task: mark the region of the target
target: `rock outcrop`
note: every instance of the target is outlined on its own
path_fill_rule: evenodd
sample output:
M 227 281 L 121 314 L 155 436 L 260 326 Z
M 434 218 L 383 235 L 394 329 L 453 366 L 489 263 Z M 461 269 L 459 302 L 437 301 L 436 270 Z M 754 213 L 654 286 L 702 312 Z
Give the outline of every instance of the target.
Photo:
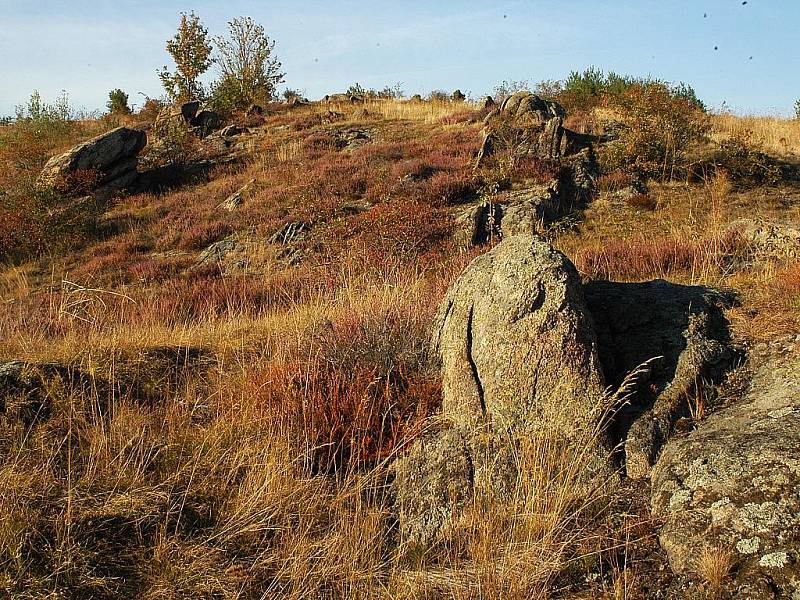
M 523 187 L 499 194 L 493 199 L 469 206 L 456 216 L 456 239 L 459 244 L 466 247 L 479 245 L 506 237 L 521 234 L 543 233 L 546 227 L 584 208 L 593 197 L 597 172 L 596 160 L 592 152 L 585 151 L 556 163 L 558 173 L 550 182 L 528 184 Z
M 532 93 L 521 91 L 513 94 L 504 100 L 500 107 L 491 112 L 484 121 L 484 141 L 478 156 L 478 164 L 501 148 L 505 149 L 517 157 L 530 156 L 542 159 L 556 159 L 576 154 L 590 146 L 592 137 L 566 129 L 563 125 L 567 113 L 557 102 L 545 100 Z
M 742 401 L 714 413 L 687 437 L 670 441 L 652 472 L 652 509 L 655 516 L 665 520 L 659 538 L 674 571 L 679 574 L 696 575 L 703 554 L 727 552 L 732 554 L 731 566 L 735 567 L 729 587 L 730 597 L 754 600 L 774 600 L 800 597 L 800 358 L 771 358 L 756 371 L 749 390 Z
M 449 422 L 442 430 L 422 440 L 395 468 L 400 526 L 410 539 L 429 541 L 477 490 L 492 490 L 493 495 L 508 493 L 516 480 L 515 449 L 520 438 L 541 430 L 565 439 L 595 427 L 602 414 L 604 386 L 591 319 L 586 311 L 579 276 L 571 262 L 543 239 L 529 235 L 508 237 L 491 251 L 475 259 L 448 291 L 435 320 L 430 350 L 441 364 L 443 380 L 443 419 Z M 608 449 L 598 448 L 598 457 Z M 604 468 L 600 457 L 597 469 Z
M 158 116 L 153 126 L 154 131 L 161 137 L 173 135 L 177 132 L 188 131 L 203 139 L 221 127 L 223 122 L 222 116 L 217 112 L 207 109 L 201 110 L 200 102 L 192 101 L 176 105 L 165 107 Z
M 120 127 L 85 142 L 60 155 L 53 157 L 47 162 L 38 179 L 37 184 L 40 188 L 58 187 L 70 192 L 71 180 L 83 172 L 93 174 L 92 187 L 118 189 L 125 188 L 133 184 L 137 177 L 138 155 L 145 145 L 147 140 L 146 134 L 142 131 Z

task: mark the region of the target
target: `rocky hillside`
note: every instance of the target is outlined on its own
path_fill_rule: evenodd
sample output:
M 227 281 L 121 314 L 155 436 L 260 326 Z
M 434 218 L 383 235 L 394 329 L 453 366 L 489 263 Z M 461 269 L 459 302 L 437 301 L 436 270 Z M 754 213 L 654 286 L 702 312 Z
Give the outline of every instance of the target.
M 709 133 L 669 165 L 642 160 L 650 149 L 626 115 L 596 110 L 569 115 L 560 103 L 521 91 L 498 104 L 340 97 L 256 107 L 227 119 L 192 102 L 124 123 L 86 122 L 51 144 L 10 127 L 2 139 L 0 376 L 0 592 L 14 598 L 722 598 L 800 598 L 800 170 L 794 149 L 744 144 L 729 118 L 701 117 Z

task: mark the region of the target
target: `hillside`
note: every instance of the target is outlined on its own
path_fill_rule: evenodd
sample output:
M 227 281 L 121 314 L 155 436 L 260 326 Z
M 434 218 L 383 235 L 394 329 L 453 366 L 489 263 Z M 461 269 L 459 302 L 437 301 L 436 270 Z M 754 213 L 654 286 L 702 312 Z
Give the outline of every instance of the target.
M 675 490 L 690 480 L 664 461 L 695 460 L 693 442 L 723 427 L 727 412 L 762 396 L 790 398 L 784 431 L 775 424 L 776 447 L 793 436 L 800 369 L 800 127 L 797 121 L 706 115 L 708 130 L 686 155 L 651 172 L 614 158 L 627 142 L 642 157 L 638 140 L 614 133 L 627 116 L 606 105 L 558 116 L 552 102 L 517 114 L 481 102 L 333 98 L 327 101 L 274 103 L 204 131 L 164 132 L 164 113 L 83 122 L 47 136 L 15 125 L 0 128 L 0 253 L 0 457 L 0 591 L 14 598 L 732 598 L 787 598 L 798 590 L 797 494 L 762 486 L 749 504 L 784 503 L 777 518 L 755 514 L 762 553 L 747 553 L 709 528 L 699 560 L 676 560 L 689 533 L 674 534 Z M 440 482 L 441 470 L 430 481 L 424 447 L 449 427 L 478 428 L 456 409 L 464 351 L 476 376 L 486 418 L 494 390 L 513 405 L 524 392 L 505 384 L 534 361 L 505 346 L 553 334 L 533 377 L 537 386 L 560 390 L 537 423 L 558 424 L 511 443 L 513 485 L 502 493 L 470 492 L 436 534 L 419 534 L 403 518 L 419 509 L 406 490 L 423 497 Z M 130 182 L 118 189 L 102 188 L 103 172 L 82 171 L 43 190 L 35 183 L 47 159 L 119 126 L 147 133 Z M 669 434 L 637 477 L 619 414 L 645 396 L 654 404 L 686 368 L 688 380 L 670 405 Z M 503 121 L 551 110 L 543 123 L 525 121 L 524 133 L 557 124 L 558 146 L 517 154 L 505 145 L 533 143 Z M 588 428 L 555 434 L 577 389 L 599 389 Z M 591 324 L 591 367 L 569 363 L 584 347 L 572 330 L 562 334 L 564 305 Z M 661 279 L 675 285 L 665 297 L 643 288 L 618 303 L 602 282 L 641 283 Z M 614 438 L 603 447 L 622 474 L 594 475 L 594 447 L 608 422 Z M 675 363 L 665 380 L 643 377 L 636 367 L 674 347 Z M 726 331 L 702 330 L 702 360 L 681 353 L 694 347 L 694 309 Z M 544 275 L 531 275 L 511 318 L 514 287 L 540 259 Z M 506 456 L 491 443 L 468 450 L 470 469 L 480 470 L 480 453 Z M 514 328 L 540 309 L 552 312 L 535 333 Z M 463 294 L 472 299 L 466 326 L 455 321 Z M 511 245 L 521 237 L 539 244 L 529 257 Z M 785 562 L 771 572 L 762 558 L 782 553 Z M 706 347 L 724 346 L 725 359 L 707 360 Z M 797 486 L 797 448 L 785 456 Z M 439 308 L 446 296 L 456 308 L 443 319 Z M 663 331 L 662 353 L 645 344 Z M 494 150 L 484 156 L 486 132 L 494 135 Z M 550 304 L 552 289 L 564 294 L 562 305 Z M 431 347 L 433 333 L 454 346 Z M 568 375 L 584 382 L 562 392 Z M 488 368 L 506 378 L 492 387 Z M 757 535 L 742 525 L 742 541 Z M 545 300 L 528 297 L 538 285 Z M 581 379 L 592 368 L 598 381 Z

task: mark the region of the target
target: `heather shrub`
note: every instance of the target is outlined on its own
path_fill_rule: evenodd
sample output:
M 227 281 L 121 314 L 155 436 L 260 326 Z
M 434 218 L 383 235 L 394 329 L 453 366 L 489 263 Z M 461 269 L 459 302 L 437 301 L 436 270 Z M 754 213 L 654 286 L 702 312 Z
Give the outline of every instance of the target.
M 776 183 L 782 180 L 784 176 L 784 166 L 775 159 L 765 153 L 754 143 L 749 132 L 734 136 L 721 142 L 710 158 L 715 171 L 720 169 L 724 170 L 733 181 L 742 184 L 753 184 Z
M 634 169 L 648 176 L 666 180 L 686 174 L 691 154 L 705 140 L 709 125 L 707 117 L 696 105 L 684 97 L 674 94 L 666 84 L 650 83 L 646 85 L 636 84 L 617 96 L 613 103 L 620 116 L 622 125 L 618 140 L 608 147 L 606 156 L 612 168 Z
M 102 203 L 89 198 L 67 204 L 65 199 L 56 191 L 41 191 L 30 188 L 25 188 L 7 192 L 0 190 L 0 260 L 17 259 L 46 252 L 57 253 L 79 246 L 94 235 L 99 217 L 102 212 Z
M 617 169 L 608 173 L 605 173 L 598 177 L 596 181 L 596 185 L 599 192 L 615 192 L 621 190 L 630 186 L 633 180 L 630 174 L 621 169 Z

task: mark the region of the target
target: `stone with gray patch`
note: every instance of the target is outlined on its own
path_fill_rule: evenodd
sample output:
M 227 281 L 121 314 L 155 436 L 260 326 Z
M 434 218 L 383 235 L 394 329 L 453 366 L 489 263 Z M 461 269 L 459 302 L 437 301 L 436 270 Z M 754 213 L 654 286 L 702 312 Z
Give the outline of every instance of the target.
M 757 600 L 788 598 L 797 593 L 800 580 L 800 357 L 768 359 L 755 373 L 749 390 L 743 400 L 712 415 L 684 439 L 675 439 L 667 444 L 653 471 L 652 484 L 652 508 L 655 517 L 665 520 L 659 538 L 674 571 L 681 574 L 693 574 L 702 555 L 720 548 L 734 552 L 737 565 L 730 587 L 733 597 Z

